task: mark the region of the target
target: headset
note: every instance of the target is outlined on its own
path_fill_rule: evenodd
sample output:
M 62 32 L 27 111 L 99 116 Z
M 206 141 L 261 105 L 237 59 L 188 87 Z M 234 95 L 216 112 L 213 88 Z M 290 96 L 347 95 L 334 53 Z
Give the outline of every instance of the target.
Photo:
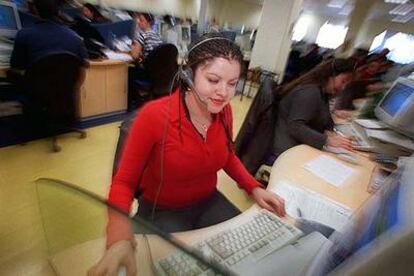
M 193 80 L 194 79 L 194 75 L 193 71 L 188 63 L 188 57 L 191 52 L 196 48 L 205 43 L 209 41 L 216 40 L 226 40 L 232 43 L 234 43 L 233 41 L 224 37 L 219 36 L 215 37 L 211 37 L 203 39 L 192 46 L 187 52 L 181 64 L 170 85 L 169 90 L 169 103 L 166 121 L 164 127 L 160 150 L 160 180 L 154 202 L 151 214 L 151 219 L 153 222 L 156 208 L 158 200 L 164 181 L 164 155 L 167 133 L 169 126 L 169 118 L 171 111 L 171 97 L 173 90 L 174 85 L 181 80 L 188 85 L 188 86 L 194 94 L 200 101 L 203 105 L 207 106 L 207 99 L 200 95 L 195 87 Z M 227 144 L 230 150 L 232 148 L 232 141 L 229 126 L 228 128 L 227 120 L 221 116 L 220 117 L 224 127 L 227 139 Z

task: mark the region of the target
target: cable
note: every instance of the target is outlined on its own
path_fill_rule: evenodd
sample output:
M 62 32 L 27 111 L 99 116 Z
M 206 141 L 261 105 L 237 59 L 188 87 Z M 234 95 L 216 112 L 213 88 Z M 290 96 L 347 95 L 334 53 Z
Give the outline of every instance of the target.
M 177 72 L 173 78 L 173 79 L 170 85 L 169 94 L 169 99 L 167 115 L 162 137 L 160 151 L 160 181 L 154 201 L 153 206 L 151 213 L 151 222 L 152 220 L 153 222 L 154 218 L 155 211 L 159 197 L 164 181 L 164 152 L 167 135 L 167 133 L 169 125 L 169 120 L 171 111 L 172 103 L 171 98 L 174 86 L 174 84 L 177 80 L 177 78 L 179 74 L 179 72 Z

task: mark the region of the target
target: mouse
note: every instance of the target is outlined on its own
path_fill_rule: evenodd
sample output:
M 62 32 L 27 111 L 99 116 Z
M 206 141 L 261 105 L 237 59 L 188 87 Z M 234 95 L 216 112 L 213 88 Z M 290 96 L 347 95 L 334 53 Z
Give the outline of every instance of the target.
M 337 157 L 342 160 L 355 165 L 358 164 L 358 160 L 357 160 L 356 156 L 350 153 L 347 153 L 344 152 L 336 154 Z

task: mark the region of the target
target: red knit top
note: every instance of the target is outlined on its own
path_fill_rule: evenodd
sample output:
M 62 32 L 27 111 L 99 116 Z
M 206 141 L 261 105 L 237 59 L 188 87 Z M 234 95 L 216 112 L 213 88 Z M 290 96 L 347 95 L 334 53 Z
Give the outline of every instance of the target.
M 222 169 L 237 182 L 239 186 L 249 193 L 256 187 L 261 186 L 248 172 L 235 154 L 233 150 L 229 150 L 228 140 L 224 123 L 228 126 L 228 132 L 232 134 L 232 114 L 230 105 L 226 106 L 222 112 L 213 116 L 213 120 L 207 132 L 206 139 L 201 136 L 193 125 L 187 114 L 186 109 L 178 91 L 171 95 L 148 103 L 139 111 L 130 130 L 118 169 L 111 186 L 108 201 L 125 211 L 129 212 L 135 191 L 138 187 L 138 180 L 141 179 L 140 184 L 143 191 L 142 195 L 145 200 L 154 203 L 158 192 L 157 206 L 168 208 L 181 208 L 190 206 L 206 199 L 216 190 L 217 180 L 217 172 Z M 163 168 L 161 168 L 161 152 L 163 152 Z M 165 142 L 163 142 L 165 132 Z

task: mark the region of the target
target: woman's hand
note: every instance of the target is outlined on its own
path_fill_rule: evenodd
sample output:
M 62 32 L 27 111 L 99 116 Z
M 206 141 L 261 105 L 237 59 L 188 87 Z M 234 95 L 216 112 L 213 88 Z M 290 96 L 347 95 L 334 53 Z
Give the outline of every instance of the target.
M 279 196 L 264 189 L 260 187 L 256 187 L 258 188 L 253 189 L 252 194 L 253 197 L 259 206 L 272 212 L 273 212 L 282 217 L 286 215 L 284 199 Z
M 345 149 L 351 151 L 353 151 L 352 143 L 352 139 L 347 137 L 345 137 L 335 133 L 336 134 L 327 135 L 326 145 L 333 147 L 337 147 Z
M 110 248 L 106 250 L 105 254 L 101 260 L 88 271 L 88 276 L 118 275 L 118 271 L 121 266 L 125 267 L 126 273 L 127 276 L 132 276 L 136 275 L 137 271 L 135 256 L 135 252 L 131 242 L 126 240 L 122 240 L 113 244 Z
M 353 118 L 355 112 L 351 110 L 335 110 L 334 113 L 337 117 L 343 119 L 347 120 L 352 119 L 352 116 Z

